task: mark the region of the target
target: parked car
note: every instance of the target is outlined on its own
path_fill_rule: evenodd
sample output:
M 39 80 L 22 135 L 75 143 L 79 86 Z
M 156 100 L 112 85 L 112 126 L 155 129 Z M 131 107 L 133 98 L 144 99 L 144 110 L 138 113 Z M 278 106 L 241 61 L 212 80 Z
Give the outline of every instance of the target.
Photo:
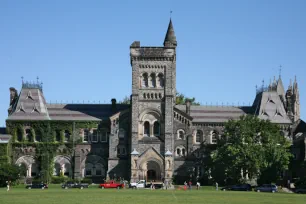
M 226 191 L 226 190 L 237 191 L 251 191 L 252 189 L 251 185 L 249 184 L 240 184 L 236 185 L 228 186 L 221 188 L 221 190 Z
M 257 192 L 270 192 L 274 193 L 278 191 L 277 186 L 273 184 L 264 184 L 264 185 L 256 187 L 255 190 Z
M 89 185 L 86 183 L 77 183 L 71 182 L 67 182 L 65 183 L 61 186 L 63 189 L 74 188 L 80 188 L 78 189 L 88 188 Z
M 300 194 L 306 194 L 306 187 L 302 188 L 298 188 L 293 192 Z
M 157 189 L 162 188 L 163 184 L 162 182 L 146 182 L 145 180 L 141 180 L 137 182 L 134 182 L 130 183 L 129 188 L 137 189 L 140 188 L 150 188 L 153 183 L 155 189 Z
M 31 184 L 27 184 L 26 187 L 28 189 L 48 189 L 48 185 L 44 183 L 33 183 Z
M 122 183 L 117 183 L 114 181 L 108 181 L 110 182 L 106 182 L 104 183 L 99 185 L 99 188 L 103 189 L 106 188 L 118 188 L 116 189 L 124 188 L 124 184 Z

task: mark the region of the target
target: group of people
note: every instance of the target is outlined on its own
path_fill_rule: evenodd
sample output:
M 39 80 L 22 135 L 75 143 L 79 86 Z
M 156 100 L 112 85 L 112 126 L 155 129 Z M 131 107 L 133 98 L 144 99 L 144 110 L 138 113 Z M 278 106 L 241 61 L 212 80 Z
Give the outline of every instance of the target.
M 186 191 L 187 187 L 190 191 L 192 188 L 192 183 L 190 180 L 187 184 L 186 180 L 184 183 L 184 188 Z M 196 183 L 196 189 L 199 190 L 200 188 L 200 183 L 198 180 Z

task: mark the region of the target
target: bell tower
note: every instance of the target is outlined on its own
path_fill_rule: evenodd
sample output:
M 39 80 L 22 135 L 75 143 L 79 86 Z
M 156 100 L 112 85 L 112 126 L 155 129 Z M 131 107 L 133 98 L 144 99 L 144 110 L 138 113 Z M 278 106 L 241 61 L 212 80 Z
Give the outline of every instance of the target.
M 176 88 L 176 49 L 177 43 L 171 19 L 170 20 L 164 42 L 164 46 L 156 47 L 147 47 L 141 46 L 139 41 L 134 41 L 130 47 L 130 58 L 132 69 L 132 84 L 131 107 L 131 150 L 136 150 L 140 156 L 149 149 L 153 149 L 161 158 L 165 158 L 166 151 L 174 152 L 173 123 L 173 107 L 175 102 Z M 131 169 L 131 180 L 137 180 L 146 173 L 134 170 L 141 167 Z M 165 166 L 160 165 L 161 177 L 167 179 L 167 175 L 165 175 Z M 142 160 L 140 157 L 138 160 L 140 166 Z M 164 164 L 164 161 L 160 161 L 160 164 Z M 135 154 L 133 158 L 135 161 Z

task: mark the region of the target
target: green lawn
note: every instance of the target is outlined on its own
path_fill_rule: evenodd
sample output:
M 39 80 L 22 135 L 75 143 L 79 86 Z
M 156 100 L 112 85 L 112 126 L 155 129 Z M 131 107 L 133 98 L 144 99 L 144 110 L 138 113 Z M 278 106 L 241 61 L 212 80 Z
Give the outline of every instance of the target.
M 47 204 L 59 204 L 63 203 L 68 204 L 104 204 L 102 203 L 111 204 L 137 204 L 141 203 L 146 204 L 172 204 L 177 203 L 192 204 L 196 203 L 215 204 L 225 204 L 229 203 L 242 204 L 255 204 L 262 203 L 271 204 L 275 203 L 280 204 L 286 203 L 291 204 L 306 204 L 306 195 L 291 194 L 283 193 L 267 193 L 245 192 L 216 191 L 211 187 L 205 187 L 198 191 L 194 190 L 189 191 L 177 190 L 142 190 L 120 189 L 122 190 L 110 189 L 98 189 L 97 186 L 92 186 L 88 189 L 74 189 L 62 190 L 59 185 L 52 185 L 46 190 L 36 189 L 26 190 L 23 186 L 13 187 L 11 191 L 7 192 L 5 188 L 0 188 L 0 204 L 34 204 L 38 203 Z

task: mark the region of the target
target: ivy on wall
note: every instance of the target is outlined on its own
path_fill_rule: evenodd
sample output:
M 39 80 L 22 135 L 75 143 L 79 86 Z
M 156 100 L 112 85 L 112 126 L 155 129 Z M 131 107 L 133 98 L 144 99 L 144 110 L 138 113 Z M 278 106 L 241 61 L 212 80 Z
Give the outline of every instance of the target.
M 73 150 L 73 145 L 77 144 L 82 143 L 82 139 L 79 135 L 80 129 L 85 129 L 98 128 L 101 122 L 97 121 L 80 121 L 76 122 L 70 121 L 7 121 L 7 132 L 12 135 L 12 146 L 15 147 L 27 147 L 27 146 L 36 148 L 36 159 L 40 164 L 40 180 L 50 183 L 53 175 L 53 165 L 54 158 L 57 154 L 57 150 L 60 146 L 64 145 L 65 154 L 70 154 Z M 0 155 L 5 155 L 0 157 L 0 163 L 2 158 L 4 157 L 8 160 L 12 157 L 8 153 L 2 154 L 2 148 L 0 145 Z M 26 139 L 25 127 L 29 127 L 31 137 Z M 70 137 L 68 141 L 65 141 L 65 131 L 69 132 Z M 36 141 L 37 138 L 41 141 Z

